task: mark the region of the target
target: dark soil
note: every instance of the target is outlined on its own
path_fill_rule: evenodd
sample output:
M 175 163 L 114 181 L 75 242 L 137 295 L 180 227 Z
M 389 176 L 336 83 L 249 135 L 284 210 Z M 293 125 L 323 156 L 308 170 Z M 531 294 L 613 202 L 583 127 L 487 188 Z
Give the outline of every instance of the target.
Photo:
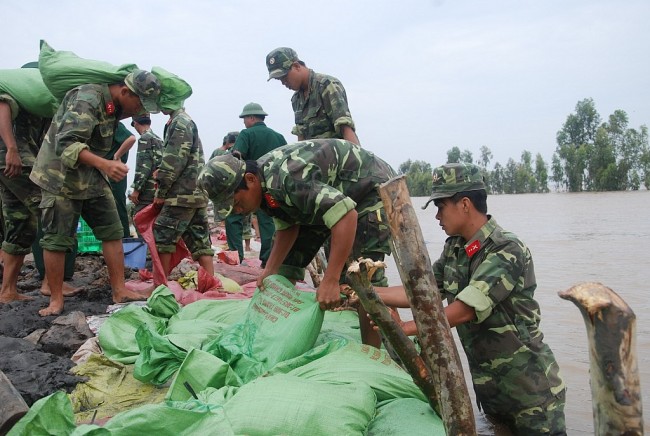
M 58 316 L 40 317 L 37 311 L 49 304 L 49 297 L 40 295 L 41 280 L 33 262 L 25 262 L 18 280 L 18 291 L 35 299 L 29 301 L 20 301 L 0 305 L 0 368 L 29 405 L 41 398 L 61 389 L 70 392 L 81 379 L 67 372 L 75 364 L 69 359 L 83 341 L 92 334 L 84 324 L 84 316 L 104 314 L 108 305 L 113 304 L 106 266 L 101 255 L 79 255 L 76 260 L 74 277 L 66 283 L 83 289 L 80 293 L 65 299 L 65 307 L 62 315 L 77 320 L 69 325 Z M 130 276 L 137 273 L 127 269 L 126 274 Z M 31 334 L 32 338 L 28 340 L 22 339 Z M 57 325 L 52 324 L 58 318 Z

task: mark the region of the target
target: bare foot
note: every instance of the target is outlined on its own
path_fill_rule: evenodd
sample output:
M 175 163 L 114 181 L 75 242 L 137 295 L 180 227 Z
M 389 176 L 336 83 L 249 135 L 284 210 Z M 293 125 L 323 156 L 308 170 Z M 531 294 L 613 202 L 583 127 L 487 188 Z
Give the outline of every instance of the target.
M 0 296 L 0 303 L 9 303 L 15 301 L 26 301 L 33 300 L 33 297 L 27 296 L 21 294 L 15 293 L 14 293 L 6 295 Z
M 113 299 L 114 303 L 123 303 L 133 301 L 140 301 L 147 300 L 148 296 L 143 293 L 127 290 L 126 289 L 120 292 L 113 292 Z
M 63 310 L 63 303 L 59 304 L 52 302 L 50 302 L 50 304 L 47 308 L 39 310 L 39 315 L 43 317 L 53 315 L 60 315 Z
M 63 282 L 63 287 L 62 291 L 64 297 L 68 297 L 73 296 L 83 291 L 83 287 L 75 288 Z M 50 287 L 45 283 L 40 290 L 40 293 L 45 296 L 50 296 L 51 294 Z

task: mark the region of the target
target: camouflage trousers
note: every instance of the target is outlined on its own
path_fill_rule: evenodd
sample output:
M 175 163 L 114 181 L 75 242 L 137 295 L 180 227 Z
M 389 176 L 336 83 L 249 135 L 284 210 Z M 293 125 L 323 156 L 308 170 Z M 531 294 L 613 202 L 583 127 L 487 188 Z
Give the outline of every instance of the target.
M 32 182 L 29 178 L 31 167 L 23 167 L 20 175 L 10 178 L 4 175 L 4 171 L 0 169 L 0 194 L 2 201 L 2 214 L 4 225 L 4 238 L 2 242 L 2 250 L 13 255 L 25 255 L 30 253 L 32 244 L 36 240 L 39 212 L 39 204 L 41 200 L 41 188 Z
M 174 253 L 176 250 L 176 242 L 182 237 L 188 249 L 192 254 L 194 261 L 203 255 L 212 256 L 215 254 L 211 243 L 207 212 L 207 208 L 190 208 L 175 206 L 164 205 L 154 223 L 153 230 L 155 240 L 157 248 L 160 253 Z
M 87 199 L 71 199 L 67 197 L 42 190 L 42 198 L 40 203 L 42 226 L 44 235 L 40 242 L 43 249 L 56 252 L 71 252 L 76 243 L 76 234 L 79 217 L 81 216 L 92 230 L 95 237 L 101 241 L 121 240 L 123 236 L 123 228 L 117 210 L 114 198 L 108 183 L 104 181 L 103 189 L 103 195 Z
M 386 254 L 390 254 L 390 232 L 387 222 L 385 211 L 381 208 L 358 217 L 356 233 L 352 251 L 349 256 L 348 263 L 352 260 L 356 260 L 360 257 L 368 258 L 378 261 L 382 261 Z M 279 270 L 279 274 L 294 280 L 304 280 L 305 274 L 305 268 L 311 261 L 319 250 L 330 237 L 331 231 L 325 226 L 311 226 L 301 225 L 297 239 Z M 374 273 L 371 281 L 374 286 L 387 286 L 388 282 L 382 267 Z M 342 271 L 341 283 L 343 282 L 345 271 Z M 326 246 L 326 255 L 329 250 Z
M 559 436 L 566 435 L 565 416 L 564 411 L 566 390 L 564 390 L 553 399 L 541 405 L 514 412 L 512 415 L 502 415 L 485 411 L 490 419 L 507 425 L 514 434 L 524 434 L 528 436 L 544 435 Z

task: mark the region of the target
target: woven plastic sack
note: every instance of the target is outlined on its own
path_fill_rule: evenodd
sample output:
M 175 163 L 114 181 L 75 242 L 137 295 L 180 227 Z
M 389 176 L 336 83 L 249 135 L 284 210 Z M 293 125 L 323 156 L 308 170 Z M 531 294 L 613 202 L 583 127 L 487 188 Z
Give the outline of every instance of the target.
M 161 84 L 161 90 L 158 99 L 158 103 L 159 107 L 173 111 L 182 108 L 184 102 L 192 93 L 192 88 L 187 82 L 176 75 L 158 66 L 154 66 L 151 71 L 158 79 Z
M 415 398 L 422 401 L 426 400 L 423 394 L 413 381 L 411 376 L 392 360 L 386 351 L 353 342 L 348 343 L 301 366 L 282 364 L 273 369 L 272 374 L 291 368 L 287 374 L 310 380 L 327 383 L 348 383 L 352 384 L 363 382 L 367 384 L 374 390 L 378 401 L 400 398 Z
M 442 420 L 431 408 L 428 403 L 414 398 L 394 400 L 381 405 L 377 409 L 376 417 L 370 422 L 367 435 L 422 436 L 442 436 L 446 435 L 445 429 Z
M 253 379 L 280 362 L 300 355 L 312 348 L 319 333 L 323 320 L 323 312 L 316 301 L 316 293 L 299 290 L 284 277 L 276 275 L 264 279 L 265 291 L 257 290 L 252 299 L 243 323 L 233 325 L 211 344 L 207 344 L 203 349 L 217 356 L 232 366 L 236 373 L 246 382 Z
M 21 108 L 32 114 L 48 118 L 52 118 L 57 110 L 58 102 L 56 99 L 45 85 L 38 69 L 34 68 L 23 68 L 19 69 L 0 70 L 0 93 L 5 93 L 11 95 L 18 103 Z
M 270 377 L 261 377 L 239 388 L 233 397 L 224 404 L 225 413 L 236 434 L 262 435 L 308 435 L 312 436 L 327 435 L 360 435 L 365 434 L 366 429 L 375 412 L 376 400 L 372 389 L 363 383 L 344 385 L 325 384 L 286 375 L 279 375 Z
M 46 436 L 54 434 L 69 434 L 75 429 L 75 424 L 72 406 L 65 392 L 59 391 L 35 402 L 28 411 L 11 429 L 7 434 L 13 436 L 25 435 L 36 436 Z
M 138 68 L 136 64 L 125 64 L 116 66 L 106 62 L 81 58 L 71 51 L 56 51 L 45 41 L 41 39 L 39 58 L 39 68 L 44 83 L 57 100 L 61 101 L 69 90 L 84 84 L 112 84 L 122 82 L 128 73 Z

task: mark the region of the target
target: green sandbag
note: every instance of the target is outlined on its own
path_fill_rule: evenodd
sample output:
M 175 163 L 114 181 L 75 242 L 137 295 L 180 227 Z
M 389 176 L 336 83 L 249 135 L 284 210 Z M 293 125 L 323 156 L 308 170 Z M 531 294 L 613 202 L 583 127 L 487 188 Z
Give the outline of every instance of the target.
M 70 434 L 75 429 L 75 422 L 71 404 L 65 392 L 58 391 L 35 402 L 28 411 L 11 429 L 7 434 L 12 436 L 25 435 L 35 436 L 62 435 Z
M 99 342 L 106 356 L 113 360 L 127 364 L 134 364 L 140 352 L 137 342 L 135 340 L 135 333 L 141 325 L 147 325 L 151 330 L 162 333 L 166 330 L 167 320 L 156 316 L 144 311 L 141 306 L 133 305 L 128 305 L 110 316 L 102 325 L 99 332 Z
M 243 321 L 250 302 L 250 300 L 246 299 L 216 300 L 208 299 L 202 299 L 185 306 L 175 315 L 168 320 L 170 325 L 174 324 L 177 320 L 183 321 L 187 320 L 204 319 L 230 325 Z
M 146 325 L 142 325 L 136 332 L 136 339 L 140 352 L 135 362 L 134 377 L 138 380 L 159 385 L 164 384 L 178 369 L 187 355 L 187 351 L 183 350 L 176 346 L 167 338 L 150 329 Z
M 261 435 L 308 435 L 313 436 L 324 435 L 361 435 L 365 433 L 368 424 L 374 415 L 376 404 L 375 396 L 371 388 L 363 383 L 344 385 L 336 385 L 316 382 L 287 375 L 278 375 L 269 377 L 261 377 L 239 388 L 233 397 L 224 404 L 225 413 L 236 434 Z
M 167 393 L 166 399 L 177 401 L 185 401 L 191 398 L 192 395 L 185 385 L 187 382 L 195 393 L 200 392 L 208 388 L 213 388 L 218 389 L 224 386 L 239 386 L 242 384 L 240 379 L 232 370 L 230 366 L 217 357 L 203 351 L 196 349 L 192 349 L 186 357 L 178 371 Z
M 40 40 L 39 67 L 44 83 L 57 100 L 61 101 L 69 90 L 84 84 L 113 84 L 122 82 L 127 75 L 138 67 L 134 64 L 125 64 L 116 66 L 106 62 L 81 58 L 71 51 L 55 51 L 46 41 Z
M 87 361 L 76 366 L 71 369 L 74 374 L 88 380 L 78 384 L 69 396 L 77 422 L 90 422 L 94 415 L 97 420 L 103 420 L 126 410 L 146 404 L 159 403 L 163 402 L 167 392 L 167 388 L 161 388 L 135 380 L 133 376 L 133 365 L 126 365 L 110 360 L 103 355 L 91 354 Z
M 412 380 L 411 376 L 392 360 L 386 351 L 375 348 L 371 346 L 350 342 L 343 347 L 307 364 L 291 370 L 288 374 L 315 381 L 333 383 L 350 383 L 365 382 L 375 391 L 378 401 L 399 398 L 415 398 L 422 401 L 426 400 L 423 394 Z
M 367 436 L 382 436 L 386 435 L 401 436 L 443 436 L 446 434 L 444 425 L 441 419 L 431 408 L 428 403 L 412 398 L 401 399 L 393 400 L 378 406 L 375 418 L 369 423 Z
M 0 70 L 0 93 L 5 93 L 11 96 L 18 102 L 19 106 L 28 112 L 35 115 L 47 118 L 52 118 L 56 112 L 59 103 L 45 85 L 38 69 L 34 68 L 22 68 L 20 69 Z
M 157 100 L 158 106 L 162 109 L 167 109 L 173 111 L 182 108 L 184 102 L 192 93 L 192 88 L 187 82 L 176 75 L 158 66 L 154 66 L 151 71 L 158 79 L 161 84 L 161 89 Z
M 343 310 L 341 311 L 326 311 L 324 315 L 324 321 L 319 335 L 315 344 L 317 346 L 333 340 L 344 339 L 356 342 L 361 342 L 358 313 L 350 310 Z
M 147 304 L 144 310 L 155 316 L 163 318 L 170 318 L 178 313 L 181 308 L 174 295 L 166 285 L 159 285 L 152 293 L 147 300 Z
M 319 333 L 323 319 L 323 312 L 316 301 L 316 293 L 299 290 L 284 277 L 276 275 L 265 278 L 265 291 L 258 289 L 251 300 L 244 322 L 230 327 L 211 344 L 207 344 L 203 349 L 220 358 L 229 364 L 244 382 L 251 380 L 280 362 L 300 355 L 312 348 Z

